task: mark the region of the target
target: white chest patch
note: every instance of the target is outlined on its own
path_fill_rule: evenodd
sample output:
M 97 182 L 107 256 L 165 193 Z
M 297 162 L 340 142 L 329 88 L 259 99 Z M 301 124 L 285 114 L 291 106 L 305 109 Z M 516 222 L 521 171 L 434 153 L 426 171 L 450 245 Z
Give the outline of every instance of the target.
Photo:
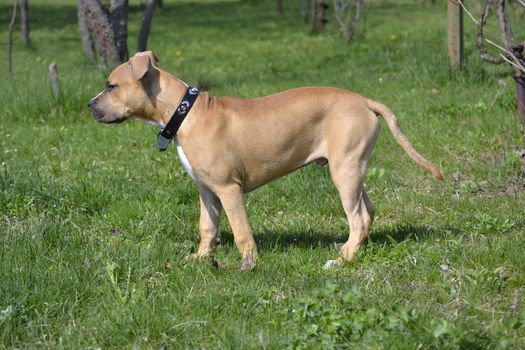
M 198 181 L 193 172 L 193 170 L 184 152 L 182 147 L 179 142 L 177 138 L 175 136 L 175 144 L 179 157 L 180 160 L 183 166 L 186 171 L 193 179 L 193 180 Z

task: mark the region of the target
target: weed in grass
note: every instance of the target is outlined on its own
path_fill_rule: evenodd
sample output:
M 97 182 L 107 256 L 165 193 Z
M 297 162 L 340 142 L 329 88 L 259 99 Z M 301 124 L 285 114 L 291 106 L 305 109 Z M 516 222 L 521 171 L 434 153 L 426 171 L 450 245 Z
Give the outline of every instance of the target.
M 362 299 L 366 298 L 356 285 L 345 288 L 335 283 L 327 283 L 324 287 L 314 290 L 309 297 L 298 300 L 290 311 L 291 325 L 292 329 L 297 329 L 299 336 L 290 341 L 289 348 L 298 349 L 334 349 L 361 344 L 371 348 L 387 348 L 398 347 L 401 343 L 403 348 L 419 348 L 417 347 L 456 349 L 484 349 L 494 347 L 494 339 L 486 332 L 473 322 L 463 322 L 451 319 L 437 319 L 429 318 L 427 313 L 416 309 L 409 304 L 400 303 L 392 306 L 363 307 Z M 514 327 L 522 327 L 518 320 Z
M 482 235 L 492 235 L 497 234 L 501 235 L 508 232 L 517 225 L 509 218 L 502 219 L 502 218 L 492 216 L 488 213 L 484 212 L 476 212 L 471 219 L 466 222 L 466 227 L 467 231 L 473 234 Z

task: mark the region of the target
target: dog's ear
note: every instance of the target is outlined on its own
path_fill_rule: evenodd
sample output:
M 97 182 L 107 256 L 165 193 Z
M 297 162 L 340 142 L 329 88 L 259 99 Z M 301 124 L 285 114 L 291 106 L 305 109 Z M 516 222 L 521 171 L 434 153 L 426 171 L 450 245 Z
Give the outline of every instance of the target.
M 150 57 L 147 55 L 135 55 L 134 57 L 129 60 L 129 63 L 131 71 L 133 78 L 137 80 L 141 80 L 146 74 L 149 71 L 150 67 Z
M 156 65 L 159 61 L 156 55 L 151 51 L 140 52 L 136 53 L 134 57 L 129 60 L 129 64 L 130 64 L 133 77 L 137 80 L 142 79 L 151 68 L 157 68 Z
M 135 57 L 140 56 L 147 56 L 149 57 L 152 64 L 156 65 L 159 61 L 159 59 L 152 51 L 148 50 L 149 51 L 137 52 L 135 55 Z
M 153 62 L 154 65 L 158 64 L 160 61 L 160 59 L 151 51 L 148 51 L 144 52 L 144 53 L 150 56 L 151 62 Z

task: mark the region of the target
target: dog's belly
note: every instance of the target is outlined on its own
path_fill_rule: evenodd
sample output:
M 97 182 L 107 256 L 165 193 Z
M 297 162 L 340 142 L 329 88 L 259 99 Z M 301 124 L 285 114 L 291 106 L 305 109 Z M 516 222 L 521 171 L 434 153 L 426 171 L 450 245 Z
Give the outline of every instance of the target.
M 309 164 L 315 162 L 321 166 L 327 163 L 325 145 L 322 143 L 311 149 L 298 147 L 291 147 L 281 153 L 277 154 L 272 158 L 252 156 L 245 160 L 243 166 L 244 172 L 243 181 L 243 185 L 245 192 L 249 192 L 263 185 L 288 174 Z
M 296 170 L 313 162 L 320 166 L 327 164 L 326 142 L 318 137 L 314 138 L 303 135 L 300 142 L 286 141 L 279 141 L 269 138 L 275 142 L 266 142 L 251 144 L 237 140 L 219 147 L 219 143 L 202 143 L 189 140 L 190 144 L 186 143 L 184 139 L 180 142 L 184 145 L 176 143 L 180 161 L 189 175 L 196 181 L 211 189 L 215 189 L 235 183 L 241 185 L 245 193 L 249 192 L 261 186 Z M 247 138 L 253 140 L 257 138 Z

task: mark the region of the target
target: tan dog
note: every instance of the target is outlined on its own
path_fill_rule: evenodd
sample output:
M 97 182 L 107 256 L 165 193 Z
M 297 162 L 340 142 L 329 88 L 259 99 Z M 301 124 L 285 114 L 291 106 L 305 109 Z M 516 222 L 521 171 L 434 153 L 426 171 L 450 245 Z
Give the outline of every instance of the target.
M 384 105 L 354 93 L 336 88 L 308 87 L 294 89 L 253 100 L 228 97 L 219 98 L 210 96 L 207 92 L 201 93 L 176 135 L 177 148 L 182 162 L 200 188 L 200 242 L 196 257 L 208 256 L 218 238 L 219 224 L 222 208 L 226 212 L 236 244 L 242 256 L 241 270 L 253 269 L 257 256 L 257 249 L 248 217 L 244 199 L 245 194 L 273 180 L 313 162 L 323 165 L 328 162 L 332 178 L 340 194 L 351 232 L 348 240 L 341 248 L 342 258 L 350 260 L 367 237 L 374 213 L 373 206 L 363 187 L 363 181 L 367 164 L 379 132 L 378 114 L 383 117 L 395 138 L 410 157 L 440 180 L 444 178 L 435 166 L 417 153 L 401 130 L 393 113 Z M 150 52 L 137 54 L 110 74 L 105 90 L 88 102 L 95 120 L 106 123 L 119 122 L 129 118 L 138 119 L 165 127 L 186 92 L 187 85 L 174 76 L 157 67 L 157 58 Z

